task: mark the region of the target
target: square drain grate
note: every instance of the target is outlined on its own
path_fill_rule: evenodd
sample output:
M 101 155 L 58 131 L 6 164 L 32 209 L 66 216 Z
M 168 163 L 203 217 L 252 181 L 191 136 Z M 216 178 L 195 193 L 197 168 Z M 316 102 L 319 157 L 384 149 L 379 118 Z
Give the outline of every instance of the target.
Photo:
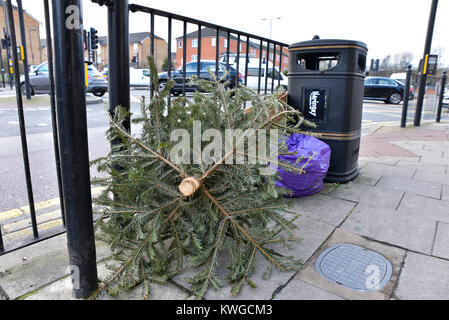
M 339 244 L 325 250 L 318 258 L 315 264 L 315 268 L 319 274 L 328 280 L 350 289 L 364 292 L 369 291 L 375 291 L 381 288 L 390 280 L 392 273 L 392 268 L 391 264 L 386 258 L 375 252 L 362 247 L 350 244 Z

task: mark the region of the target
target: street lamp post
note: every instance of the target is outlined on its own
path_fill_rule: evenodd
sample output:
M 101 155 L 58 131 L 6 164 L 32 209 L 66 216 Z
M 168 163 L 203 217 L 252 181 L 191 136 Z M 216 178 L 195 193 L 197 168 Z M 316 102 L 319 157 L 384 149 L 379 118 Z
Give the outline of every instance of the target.
M 265 18 L 261 19 L 264 21 L 268 21 L 269 19 L 270 23 L 270 41 L 272 38 L 272 21 L 275 20 L 280 20 L 281 18 L 282 17 L 279 17 L 275 18 Z

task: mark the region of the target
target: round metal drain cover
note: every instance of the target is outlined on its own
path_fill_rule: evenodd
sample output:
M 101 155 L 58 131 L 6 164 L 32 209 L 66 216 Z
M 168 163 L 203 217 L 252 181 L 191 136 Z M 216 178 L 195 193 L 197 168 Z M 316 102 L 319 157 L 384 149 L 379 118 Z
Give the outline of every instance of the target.
M 319 274 L 328 280 L 353 290 L 362 291 L 372 291 L 379 290 L 391 279 L 392 269 L 391 263 L 386 258 L 375 252 L 355 245 L 347 244 L 340 244 L 327 249 L 320 255 L 315 264 L 315 268 Z

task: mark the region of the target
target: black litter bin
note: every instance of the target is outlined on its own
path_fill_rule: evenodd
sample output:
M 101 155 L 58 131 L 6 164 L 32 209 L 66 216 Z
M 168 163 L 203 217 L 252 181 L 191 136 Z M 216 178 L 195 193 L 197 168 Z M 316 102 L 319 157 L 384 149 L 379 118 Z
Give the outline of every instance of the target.
M 346 183 L 356 178 L 359 172 L 358 161 L 360 143 L 365 71 L 366 67 L 367 46 L 363 42 L 347 40 L 319 39 L 315 39 L 290 45 L 289 50 L 290 55 L 288 79 L 288 103 L 302 112 L 305 118 L 315 123 L 318 127 L 310 130 L 318 135 L 316 136 L 331 147 L 331 158 L 330 165 L 325 182 Z

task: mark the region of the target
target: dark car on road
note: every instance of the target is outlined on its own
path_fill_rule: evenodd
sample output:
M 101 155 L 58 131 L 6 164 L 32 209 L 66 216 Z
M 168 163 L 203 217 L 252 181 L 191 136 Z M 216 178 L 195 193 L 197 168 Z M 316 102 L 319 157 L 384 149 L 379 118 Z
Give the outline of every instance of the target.
M 31 90 L 32 95 L 42 93 L 50 93 L 50 82 L 49 75 L 48 64 L 49 63 L 45 62 L 30 71 L 29 75 Z M 103 96 L 107 92 L 108 88 L 108 83 L 96 68 L 91 61 L 85 61 L 87 69 L 87 80 L 88 84 L 87 88 L 87 92 L 92 93 L 96 96 Z M 20 79 L 22 93 L 25 93 L 25 80 L 23 75 Z
M 171 72 L 171 79 L 175 81 L 175 85 L 171 91 L 172 94 L 177 95 L 183 93 L 184 83 L 186 83 L 185 88 L 186 92 L 191 92 L 198 91 L 198 87 L 194 86 L 189 86 L 188 82 L 192 76 L 197 76 L 197 71 L 198 63 L 200 63 L 200 74 L 199 78 L 202 79 L 212 81 L 209 70 L 215 75 L 216 62 L 214 61 L 203 60 L 200 62 L 195 61 L 186 64 L 186 77 L 183 76 L 183 66 Z M 242 84 L 242 75 L 238 73 L 234 67 L 229 66 L 229 72 L 227 78 L 229 82 L 229 88 L 234 88 L 236 81 L 236 77 L 238 77 L 238 82 Z M 168 80 L 168 72 L 159 73 L 159 88 L 162 89 L 166 84 Z M 218 80 L 226 74 L 226 64 L 219 62 L 218 65 Z
M 381 100 L 386 103 L 395 104 L 399 104 L 403 99 L 405 90 L 405 86 L 400 82 L 396 80 L 388 78 L 378 77 L 367 77 L 365 80 L 364 95 L 364 99 L 373 100 Z M 410 94 L 409 99 L 413 99 L 413 94 L 411 91 Z

